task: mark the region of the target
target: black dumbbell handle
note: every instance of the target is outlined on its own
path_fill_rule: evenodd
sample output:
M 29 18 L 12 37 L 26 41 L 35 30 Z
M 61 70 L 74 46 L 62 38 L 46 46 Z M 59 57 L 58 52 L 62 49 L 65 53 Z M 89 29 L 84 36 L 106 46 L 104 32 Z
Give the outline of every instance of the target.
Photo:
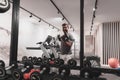
M 40 72 L 41 75 L 46 69 L 47 68 L 43 68 Z

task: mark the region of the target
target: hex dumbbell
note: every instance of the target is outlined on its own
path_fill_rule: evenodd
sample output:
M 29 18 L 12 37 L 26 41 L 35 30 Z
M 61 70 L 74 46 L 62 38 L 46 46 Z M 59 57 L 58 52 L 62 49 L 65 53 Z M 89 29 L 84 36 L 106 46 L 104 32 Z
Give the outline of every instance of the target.
M 73 59 L 69 59 L 67 63 L 67 65 L 71 67 L 75 67 L 77 64 L 77 62 Z
M 9 71 L 13 68 L 17 68 L 17 65 L 15 64 L 13 64 L 10 66 L 5 67 L 5 64 L 3 68 L 3 66 L 0 66 L 0 77 L 5 77 L 7 75 L 11 74 L 11 71 Z
M 23 74 L 29 72 L 32 68 L 33 70 L 33 65 L 29 62 L 25 62 L 27 63 L 24 63 L 22 68 L 14 69 L 12 72 L 13 79 L 18 80 L 22 80 L 23 78 Z
M 42 76 L 46 74 L 49 74 L 50 70 L 51 69 L 47 66 L 44 65 L 40 66 L 40 69 L 33 69 L 29 72 L 24 74 L 24 80 L 42 80 Z

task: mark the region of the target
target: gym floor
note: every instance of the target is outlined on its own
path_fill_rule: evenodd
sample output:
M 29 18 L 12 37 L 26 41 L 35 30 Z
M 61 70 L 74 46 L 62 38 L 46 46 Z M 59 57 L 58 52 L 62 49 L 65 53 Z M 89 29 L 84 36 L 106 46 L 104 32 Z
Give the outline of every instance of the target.
M 120 77 L 112 74 L 103 74 L 99 77 L 106 78 L 108 80 L 120 80 Z

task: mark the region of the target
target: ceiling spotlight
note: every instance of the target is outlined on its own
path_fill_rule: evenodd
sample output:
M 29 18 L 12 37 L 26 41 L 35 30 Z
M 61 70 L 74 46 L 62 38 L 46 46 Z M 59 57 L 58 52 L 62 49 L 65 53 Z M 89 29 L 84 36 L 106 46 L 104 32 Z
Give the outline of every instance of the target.
M 31 19 L 32 15 L 32 12 L 31 15 L 29 16 Z
M 94 18 L 97 16 L 93 15 Z
M 41 19 L 38 21 L 41 22 Z
M 65 18 L 62 18 L 63 21 Z
M 97 10 L 95 9 L 97 8 L 93 8 L 93 11 Z

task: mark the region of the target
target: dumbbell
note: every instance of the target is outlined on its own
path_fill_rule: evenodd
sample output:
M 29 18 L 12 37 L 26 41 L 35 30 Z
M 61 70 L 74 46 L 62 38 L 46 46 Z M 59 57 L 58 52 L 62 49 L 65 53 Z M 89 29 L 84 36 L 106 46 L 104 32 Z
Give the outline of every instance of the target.
M 77 64 L 77 62 L 73 59 L 69 59 L 67 63 L 67 65 L 71 67 L 75 67 Z
M 32 68 L 33 70 L 33 64 L 29 62 L 26 62 L 22 65 L 25 67 L 21 68 L 15 69 L 12 71 L 12 75 L 13 79 L 18 80 L 22 80 L 23 78 L 23 74 L 29 72 Z
M 63 65 L 64 64 L 64 60 L 59 58 L 55 58 L 57 59 L 51 59 L 49 60 L 49 64 L 57 66 Z
M 49 63 L 50 59 L 45 57 L 42 59 L 42 65 L 49 65 Z
M 38 69 L 31 69 L 30 72 L 23 74 L 23 79 L 26 80 L 41 80 L 40 75 L 40 70 Z
M 69 76 L 70 74 L 70 70 L 69 66 L 64 66 L 63 68 L 63 66 L 59 68 L 59 75 L 65 76 Z
M 36 65 L 41 65 L 42 63 L 42 59 L 43 58 L 39 57 L 37 59 Z
M 27 56 L 23 56 L 22 59 L 22 63 L 26 63 L 24 62 L 28 61 L 28 57 Z
M 65 79 L 62 75 L 58 75 L 58 74 L 54 76 L 53 76 L 51 80 L 65 80 Z
M 33 69 L 29 72 L 24 74 L 24 80 L 43 80 L 42 77 L 43 75 L 48 74 L 49 74 L 50 70 L 51 69 L 47 66 L 41 66 L 40 69 Z
M 35 66 L 38 60 L 38 58 L 36 57 L 32 57 L 31 61 Z
M 55 60 L 55 65 L 58 66 L 64 65 L 64 60 L 59 58 L 58 58 L 56 59 Z
M 8 74 L 11 74 L 11 71 L 9 71 L 13 68 L 17 68 L 17 65 L 13 64 L 10 66 L 6 67 L 0 66 L 0 77 L 4 77 Z
M 5 64 L 3 60 L 0 60 L 0 65 L 1 67 L 5 67 Z
M 60 67 L 59 70 L 59 74 L 58 74 L 54 76 L 53 77 L 51 80 L 69 80 L 67 79 L 70 74 L 70 70 L 69 67 Z
M 30 75 L 30 80 L 42 80 L 39 72 L 36 71 L 34 72 Z
M 38 59 L 36 58 L 38 57 L 34 57 L 28 56 L 30 57 L 24 56 L 22 58 L 22 63 L 28 62 L 28 61 L 32 63 L 34 66 L 36 64 Z

